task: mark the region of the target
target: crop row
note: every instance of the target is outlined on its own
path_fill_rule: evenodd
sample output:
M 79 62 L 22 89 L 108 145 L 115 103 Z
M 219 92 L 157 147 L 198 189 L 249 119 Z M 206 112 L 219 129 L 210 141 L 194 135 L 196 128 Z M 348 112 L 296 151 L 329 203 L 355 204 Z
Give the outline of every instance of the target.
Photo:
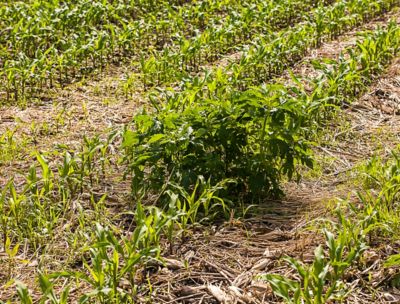
M 67 41 L 59 41 L 60 39 L 69 40 L 73 38 L 89 38 L 97 31 L 104 30 L 110 32 L 114 26 L 125 28 L 132 22 L 138 21 L 142 27 L 142 32 L 153 31 L 158 35 L 160 27 L 154 27 L 155 18 L 162 24 L 175 13 L 175 18 L 171 18 L 171 29 L 176 29 L 180 25 L 179 32 L 185 32 L 191 27 L 198 27 L 196 15 L 219 14 L 225 5 L 234 6 L 240 5 L 238 1 L 228 0 L 215 4 L 205 1 L 194 2 L 193 5 L 187 5 L 180 7 L 166 1 L 160 1 L 154 8 L 155 12 L 144 10 L 145 6 L 140 6 L 134 1 L 126 3 L 98 1 L 94 3 L 88 1 L 61 3 L 57 1 L 36 1 L 32 3 L 17 2 L 16 4 L 1 7 L 1 21 L 4 28 L 0 44 L 10 46 L 10 52 L 23 52 L 29 57 L 33 57 L 38 47 L 44 52 L 53 44 L 61 51 L 68 47 Z M 186 18 L 194 18 L 193 23 L 188 23 Z M 109 21 L 106 25 L 103 20 Z M 76 37 L 68 37 L 72 35 Z
M 147 42 L 148 46 L 158 44 L 158 38 L 167 26 L 175 31 L 186 34 L 190 23 L 186 22 L 186 18 L 195 17 L 196 14 L 206 14 L 220 11 L 221 7 L 228 4 L 232 5 L 237 2 L 228 0 L 215 5 L 208 1 L 200 1 L 191 6 L 176 7 L 166 1 L 132 1 L 128 3 L 91 1 L 72 2 L 46 1 L 35 1 L 31 3 L 18 2 L 14 4 L 2 6 L 0 10 L 1 22 L 3 30 L 0 37 L 2 73 L 8 100 L 12 91 L 16 101 L 19 93 L 25 95 L 25 85 L 42 87 L 47 80 L 48 86 L 52 87 L 54 82 L 62 85 L 77 74 L 85 73 L 88 69 L 101 66 L 106 59 L 113 60 L 116 54 L 129 50 L 133 53 L 141 43 Z M 151 4 L 154 8 L 155 12 L 142 9 Z M 116 48 L 116 38 L 120 49 Z M 104 20 L 110 22 L 105 25 Z M 135 10 L 144 11 L 140 13 Z
M 308 1 L 298 2 L 297 1 L 285 1 L 267 2 L 256 5 L 250 5 L 243 10 L 230 14 L 226 21 L 217 26 L 206 29 L 201 33 L 172 45 L 159 51 L 155 50 L 153 55 L 143 65 L 150 65 L 149 61 L 157 60 L 157 56 L 166 56 L 166 60 L 164 64 L 171 60 L 175 63 L 176 59 L 173 55 L 181 56 L 181 60 L 170 67 L 186 71 L 191 70 L 197 71 L 201 64 L 212 62 L 246 42 L 251 41 L 255 35 L 264 35 L 281 28 L 287 27 L 307 18 L 305 12 L 310 9 L 318 5 L 326 5 L 330 1 Z
M 299 19 L 307 9 L 319 2 L 318 0 L 301 1 L 297 0 L 258 0 L 250 4 L 227 0 L 216 4 L 203 0 L 192 5 L 185 5 L 178 9 L 174 6 L 165 6 L 165 10 L 147 13 L 137 19 L 129 15 L 125 15 L 132 3 L 125 5 L 113 5 L 107 2 L 93 4 L 87 1 L 57 7 L 58 1 L 50 2 L 43 6 L 39 0 L 35 5 L 19 3 L 11 8 L 7 6 L 0 8 L 0 19 L 4 28 L 0 39 L 2 91 L 5 95 L 3 99 L 16 101 L 30 95 L 41 92 L 43 88 L 51 87 L 57 83 L 62 86 L 74 79 L 96 68 L 102 68 L 105 63 L 111 61 L 118 61 L 130 56 L 147 58 L 149 49 L 162 48 L 166 45 L 188 46 L 187 36 L 198 35 L 198 29 L 204 29 L 206 33 L 202 38 L 215 32 L 220 37 L 229 37 L 231 45 L 239 42 L 238 38 L 247 39 L 253 34 L 265 27 L 274 28 L 285 26 Z M 110 20 L 105 25 L 103 20 Z M 224 13 L 220 13 L 222 6 Z M 210 35 L 213 39 L 218 37 Z
M 253 85 L 257 85 L 283 71 L 286 66 L 294 63 L 307 48 L 318 42 L 315 35 L 317 26 L 311 27 L 307 24 L 304 24 L 304 30 L 300 26 L 298 36 L 296 31 L 284 31 L 278 35 L 278 38 L 269 43 L 263 44 L 261 39 L 259 45 L 254 44 L 251 50 L 243 54 L 240 62 L 233 62 L 225 68 L 217 68 L 211 71 L 207 71 L 204 76 L 194 75 L 196 76 L 186 75 L 179 84 L 177 89 L 165 88 L 167 89 L 158 88 L 149 95 L 151 103 L 157 108 L 165 104 L 172 110 L 178 110 L 184 107 L 190 107 L 194 100 L 203 99 L 216 99 L 223 100 L 228 93 L 234 95 L 239 90 L 243 90 Z M 394 1 L 390 1 L 380 2 L 379 6 L 370 1 L 358 0 L 360 1 L 348 1 L 344 0 L 331 7 L 325 9 L 326 15 L 321 15 L 327 19 L 329 23 L 322 27 L 326 35 L 331 35 L 328 30 L 332 24 L 336 28 L 344 28 L 348 22 L 335 21 L 329 17 L 338 7 L 342 17 L 344 3 L 350 3 L 358 6 L 361 14 L 353 14 L 353 17 L 345 16 L 341 19 L 345 21 L 349 19 L 354 21 L 359 20 L 367 14 L 383 12 L 392 6 L 398 4 Z M 362 2 L 366 6 L 361 6 Z M 368 8 L 373 6 L 373 10 Z M 169 75 L 171 79 L 174 75 Z M 308 32 L 309 28 L 312 32 Z
M 252 42 L 241 49 L 241 57 L 229 65 L 223 72 L 232 75 L 231 81 L 241 87 L 270 79 L 283 71 L 290 65 L 304 57 L 309 49 L 320 45 L 323 40 L 333 39 L 347 30 L 363 23 L 378 15 L 386 12 L 399 3 L 394 0 L 387 1 L 383 0 L 372 1 L 366 0 L 342 0 L 334 3 L 330 6 L 319 6 L 309 13 L 307 20 L 297 25 L 278 32 L 274 29 L 266 27 L 259 34 L 254 36 Z M 146 60 L 141 62 L 141 69 L 140 74 L 144 85 L 153 85 L 168 84 L 181 79 L 190 78 L 190 71 L 198 71 L 200 66 L 207 63 L 214 54 L 223 54 L 231 44 L 230 38 L 235 42 L 235 33 L 229 32 L 205 32 L 201 35 L 192 38 L 182 45 L 179 49 L 167 48 Z

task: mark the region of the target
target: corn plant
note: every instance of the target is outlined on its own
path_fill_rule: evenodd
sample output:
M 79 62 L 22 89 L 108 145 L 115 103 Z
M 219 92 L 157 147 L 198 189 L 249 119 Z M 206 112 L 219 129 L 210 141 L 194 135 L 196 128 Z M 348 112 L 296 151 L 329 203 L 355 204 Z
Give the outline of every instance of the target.
M 342 213 L 338 211 L 339 222 L 335 228 L 334 232 L 329 231 L 326 227 L 322 230 L 325 237 L 327 250 L 327 255 L 321 245 L 316 248 L 314 254 L 314 259 L 311 265 L 305 265 L 296 259 L 289 257 L 283 259 L 295 270 L 298 275 L 300 280 L 293 280 L 281 275 L 273 274 L 264 275 L 261 277 L 269 282 L 275 294 L 283 299 L 288 303 L 316 303 L 320 304 L 335 300 L 339 301 L 344 299 L 347 294 L 344 275 L 359 259 L 364 251 L 368 248 L 365 243 L 365 231 L 359 227 L 359 224 L 351 219 L 346 219 Z
M 92 287 L 92 291 L 83 295 L 80 299 L 80 303 L 85 303 L 95 298 L 100 303 L 133 303 L 137 292 L 136 276 L 136 272 L 142 268 L 152 259 L 160 260 L 160 238 L 165 228 L 173 218 L 163 213 L 162 211 L 155 207 L 146 209 L 138 202 L 135 214 L 136 227 L 130 236 L 117 236 L 110 228 L 104 227 L 99 224 L 96 225 L 95 234 L 96 242 L 83 250 L 90 252 L 90 261 L 83 260 L 84 266 L 87 272 L 78 271 L 74 272 L 66 271 L 54 273 L 48 276 L 52 279 L 72 278 L 90 285 Z M 129 287 L 121 288 L 121 282 L 127 282 Z
M 336 209 L 336 221 L 324 221 L 322 231 L 326 241 L 326 251 L 321 245 L 316 249 L 314 262 L 308 266 L 290 257 L 284 259 L 297 273 L 301 280 L 295 280 L 276 274 L 268 274 L 261 277 L 270 283 L 275 294 L 289 303 L 324 303 L 334 300 L 342 300 L 349 294 L 345 286 L 346 272 L 353 267 L 361 267 L 362 254 L 367 248 L 368 242 L 372 245 L 380 240 L 373 240 L 381 235 L 392 236 L 384 241 L 398 240 L 399 217 L 398 192 L 399 157 L 395 150 L 389 160 L 383 161 L 375 157 L 368 163 L 362 171 L 366 177 L 366 182 L 364 186 L 364 193 L 359 193 L 359 203 L 355 204 L 345 201 L 340 203 Z M 399 255 L 393 254 L 385 262 L 385 267 L 394 267 L 399 265 Z M 369 192 L 370 187 L 381 189 L 377 196 Z M 398 284 L 398 278 L 394 277 L 391 283 Z
M 31 166 L 27 175 L 25 188 L 17 190 L 12 179 L 5 186 L 0 197 L 1 206 L 0 211 L 2 222 L 2 230 L 4 242 L 10 239 L 18 243 L 18 240 L 24 240 L 31 246 L 36 249 L 43 245 L 46 239 L 52 237 L 55 227 L 57 227 L 60 217 L 64 215 L 68 200 L 66 196 L 62 197 L 59 201 L 55 191 L 58 187 L 58 182 L 44 157 L 38 153 L 36 155 L 41 170 L 39 172 L 34 164 Z
M 12 270 L 16 263 L 15 261 L 15 257 L 17 256 L 19 250 L 20 244 L 18 243 L 13 246 L 15 247 L 12 247 L 10 238 L 6 236 L 3 237 L 6 237 L 4 246 L 4 250 L 7 256 L 8 260 L 8 265 L 7 278 L 10 279 L 12 278 Z
M 26 285 L 21 282 L 17 282 L 17 291 L 21 304 L 33 304 L 33 300 L 28 289 Z
M 76 171 L 77 171 L 79 167 L 78 162 L 79 164 L 79 158 L 72 154 L 67 151 L 64 153 L 62 165 L 61 163 L 58 168 L 59 180 L 60 178 L 59 187 L 60 199 L 69 199 L 75 197 L 78 191 L 78 189 L 83 187 L 81 180 L 77 175 Z
M 385 262 L 385 266 L 388 267 L 395 266 L 399 266 L 400 264 L 400 254 L 393 254 L 395 255 L 391 255 Z
M 389 159 L 385 161 L 376 157 L 372 159 L 368 162 L 363 170 L 366 191 L 358 193 L 359 200 L 362 208 L 353 207 L 352 210 L 354 215 L 365 219 L 371 226 L 370 233 L 370 242 L 373 242 L 376 237 L 379 241 L 379 236 L 390 236 L 394 239 L 398 238 L 398 228 L 400 224 L 398 196 L 399 188 L 398 184 L 400 170 L 399 172 L 400 165 L 398 151 L 394 149 Z M 372 189 L 379 189 L 377 193 Z
M 227 184 L 235 182 L 232 180 L 226 180 L 219 182 L 216 186 L 211 186 L 210 180 L 206 181 L 200 175 L 191 193 L 188 193 L 187 190 L 178 184 L 170 183 L 170 189 L 166 191 L 168 205 L 168 212 L 172 212 L 175 218 L 179 219 L 177 222 L 182 230 L 182 240 L 184 242 L 189 223 L 191 225 L 200 224 L 213 219 L 217 216 L 223 214 L 226 218 L 229 213 L 230 208 L 223 199 L 218 196 L 218 192 L 223 191 Z M 168 237 L 171 243 L 172 237 L 172 226 L 168 226 Z
M 40 272 L 39 277 L 39 283 L 42 294 L 42 296 L 39 301 L 35 303 L 46 304 L 44 303 L 59 304 L 65 304 L 69 303 L 68 297 L 69 297 L 70 290 L 69 286 L 65 286 L 60 293 L 60 297 L 57 297 L 53 284 L 50 280 L 48 276 Z M 30 304 L 34 303 L 32 298 L 28 289 L 26 285 L 19 281 L 16 282 L 17 287 L 17 291 L 19 298 L 21 304 Z
M 330 281 L 330 263 L 326 259 L 321 246 L 319 246 L 315 251 L 315 257 L 313 263 L 309 266 L 305 266 L 300 262 L 292 258 L 287 257 L 285 260 L 298 274 L 300 276 L 301 282 L 296 281 L 277 274 L 268 274 L 261 277 L 270 283 L 275 294 L 285 300 L 286 303 L 306 303 L 310 304 L 312 303 L 319 304 L 326 303 L 333 300 L 342 300 L 346 293 L 342 290 L 344 286 L 340 281 Z

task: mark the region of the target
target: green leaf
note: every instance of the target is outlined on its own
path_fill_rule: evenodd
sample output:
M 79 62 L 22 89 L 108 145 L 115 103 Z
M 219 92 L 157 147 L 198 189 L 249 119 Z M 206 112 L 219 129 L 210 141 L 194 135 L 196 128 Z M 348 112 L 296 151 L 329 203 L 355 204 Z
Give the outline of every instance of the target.
M 138 144 L 139 140 L 138 135 L 137 133 L 131 130 L 126 130 L 123 135 L 123 141 L 122 145 L 124 148 L 129 147 L 131 147 L 137 144 Z
M 387 267 L 400 266 L 400 254 L 396 254 L 391 256 L 385 261 L 384 266 Z
M 300 288 L 300 284 L 297 282 L 293 280 L 291 280 L 281 275 L 275 274 L 266 274 L 259 277 L 269 282 L 275 294 L 281 297 L 289 303 L 295 303 L 292 298 L 294 298 L 292 294 L 296 294 Z
M 151 137 L 147 142 L 149 144 L 151 144 L 157 142 L 166 137 L 166 135 L 164 134 L 159 133 L 161 134 L 156 134 Z

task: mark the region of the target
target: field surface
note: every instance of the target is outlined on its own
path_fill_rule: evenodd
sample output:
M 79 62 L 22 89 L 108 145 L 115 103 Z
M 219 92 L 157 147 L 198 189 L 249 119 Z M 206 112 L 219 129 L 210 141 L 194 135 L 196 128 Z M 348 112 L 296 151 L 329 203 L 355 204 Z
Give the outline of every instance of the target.
M 400 0 L 170 0 L 52 0 L 0 1 L 0 303 L 101 303 L 239 303 L 253 304 L 272 303 L 400 303 Z

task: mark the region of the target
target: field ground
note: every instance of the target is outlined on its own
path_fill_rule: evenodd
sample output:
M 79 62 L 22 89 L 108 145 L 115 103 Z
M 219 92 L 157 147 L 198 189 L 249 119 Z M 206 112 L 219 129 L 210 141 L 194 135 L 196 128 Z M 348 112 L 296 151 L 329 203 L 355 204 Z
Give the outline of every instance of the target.
M 186 237 L 171 244 L 164 236 L 160 242 L 162 263 L 151 260 L 148 265 L 136 273 L 137 303 L 280 303 L 281 298 L 276 295 L 267 281 L 258 278 L 266 273 L 280 274 L 286 277 L 299 279 L 297 272 L 281 259 L 287 255 L 309 264 L 314 263 L 314 249 L 326 242 L 320 228 L 323 220 L 335 218 L 333 211 L 339 200 L 362 204 L 356 193 L 366 191 L 363 174 L 367 161 L 374 157 L 389 159 L 398 146 L 400 135 L 400 59 L 394 56 L 381 74 L 365 87 L 365 92 L 352 103 L 340 105 L 331 118 L 323 124 L 312 146 L 315 162 L 313 170 L 300 165 L 301 180 L 297 182 L 286 180 L 282 181 L 285 197 L 278 199 L 265 198 L 247 210 L 247 204 L 230 211 L 230 217 L 202 225 L 193 223 L 185 231 Z M 36 150 L 43 154 L 54 173 L 62 161 L 63 151 L 81 151 L 84 136 L 90 138 L 97 135 L 104 141 L 113 130 L 121 130 L 132 122 L 133 116 L 144 109 L 153 111 L 139 79 L 128 97 L 121 87 L 132 68 L 127 62 L 119 65 L 110 63 L 103 69 L 67 85 L 63 88 L 49 88 L 37 102 L 12 105 L 3 105 L 0 109 L 0 175 L 0 189 L 5 189 L 11 177 L 18 192 L 24 190 L 30 166 L 37 160 Z M 86 248 L 93 238 L 94 223 L 112 227 L 116 234 L 131 237 L 134 223 L 132 214 L 135 204 L 131 196 L 131 179 L 123 177 L 127 164 L 122 162 L 121 138 L 118 132 L 116 140 L 110 145 L 107 156 L 107 173 L 72 199 L 52 234 L 38 237 L 39 246 L 20 241 L 16 256 L 0 251 L 0 301 L 13 303 L 17 301 L 16 282 L 23 282 L 31 292 L 34 303 L 38 303 L 41 293 L 37 279 L 39 272 L 48 274 L 83 269 L 83 259 L 89 259 L 88 252 L 81 252 L 79 248 Z M 346 303 L 400 303 L 399 266 L 389 267 L 383 266 L 387 258 L 400 252 L 400 238 L 391 238 L 377 234 L 376 238 L 362 254 L 362 259 L 345 274 Z M 400 10 L 394 9 L 313 48 L 302 59 L 291 66 L 291 70 L 299 79 L 318 78 L 321 72 L 316 70 L 310 62 L 326 58 L 337 60 L 346 48 L 355 48 L 361 31 L 374 30 L 395 19 L 396 27 L 400 26 Z M 75 303 L 82 294 L 92 291 L 90 284 L 84 283 L 70 288 L 68 303 Z M 204 67 L 227 66 L 241 56 L 241 52 L 232 52 Z M 284 72 L 273 79 L 288 85 L 294 82 L 288 71 Z M 152 193 L 145 197 L 144 205 L 151 205 L 160 198 Z M 55 283 L 54 288 L 57 293 L 65 288 L 64 281 Z M 122 289 L 130 284 L 123 279 L 118 285 Z M 103 194 L 107 194 L 103 203 L 93 207 L 97 202 L 101 202 Z

